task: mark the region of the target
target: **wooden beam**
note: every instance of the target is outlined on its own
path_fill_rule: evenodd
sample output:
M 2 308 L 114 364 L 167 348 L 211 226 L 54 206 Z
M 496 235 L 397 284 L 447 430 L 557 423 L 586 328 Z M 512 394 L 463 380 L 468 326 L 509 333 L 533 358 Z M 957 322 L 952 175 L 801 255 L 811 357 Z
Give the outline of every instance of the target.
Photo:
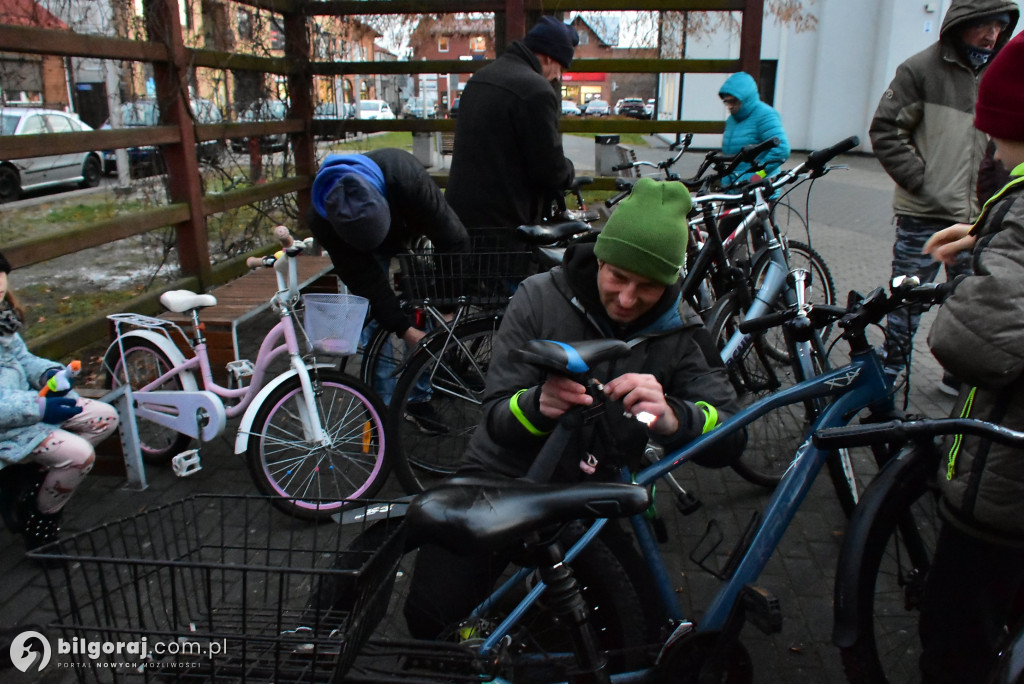
M 153 209 L 127 212 L 110 219 L 82 225 L 59 233 L 15 241 L 4 245 L 3 252 L 14 268 L 20 268 L 107 244 L 118 240 L 148 232 L 158 228 L 172 226 L 188 218 L 189 210 L 183 203 Z
M 310 15 L 356 15 L 485 12 L 506 12 L 507 0 L 327 0 L 319 2 L 307 2 L 303 10 Z M 737 11 L 745 9 L 746 0 L 572 0 L 571 10 L 625 11 L 634 10 L 669 11 Z M 559 9 L 549 0 L 522 0 L 524 10 L 532 12 L 551 12 Z
M 241 53 L 233 53 L 204 49 L 189 49 L 191 66 L 218 69 L 227 69 L 245 71 L 259 71 L 281 75 L 288 75 L 292 69 L 286 58 L 267 57 Z
M 311 188 L 313 178 L 309 176 L 297 176 L 244 188 L 216 194 L 209 194 L 204 197 L 204 212 L 207 216 L 272 199 L 279 196 Z
M 739 70 L 741 61 L 733 59 L 670 59 L 648 58 L 604 58 L 600 59 L 575 59 L 570 72 L 653 73 L 732 73 Z M 493 60 L 433 60 L 427 61 L 367 62 L 311 62 L 310 67 L 315 75 L 376 74 L 472 73 L 489 64 Z
M 4 159 L 12 159 L 102 150 L 174 143 L 180 140 L 178 130 L 175 126 L 162 126 L 70 133 L 9 136 L 0 136 L 0 149 L 4 150 Z
M 759 77 L 760 67 L 764 0 L 746 0 L 742 20 L 740 40 L 740 68 L 752 76 L 756 81 Z
M 154 62 L 168 59 L 168 53 L 165 46 L 158 43 L 76 33 L 66 30 L 56 30 L 0 24 L 0 44 L 4 51 L 37 54 Z

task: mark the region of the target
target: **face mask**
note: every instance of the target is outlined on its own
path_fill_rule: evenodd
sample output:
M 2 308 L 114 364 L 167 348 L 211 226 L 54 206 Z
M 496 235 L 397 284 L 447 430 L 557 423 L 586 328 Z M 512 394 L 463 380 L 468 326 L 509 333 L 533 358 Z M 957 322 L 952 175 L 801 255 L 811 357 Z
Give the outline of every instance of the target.
M 971 64 L 975 69 L 987 63 L 993 52 L 992 50 L 982 48 L 978 48 L 970 45 L 965 45 L 966 55 Z

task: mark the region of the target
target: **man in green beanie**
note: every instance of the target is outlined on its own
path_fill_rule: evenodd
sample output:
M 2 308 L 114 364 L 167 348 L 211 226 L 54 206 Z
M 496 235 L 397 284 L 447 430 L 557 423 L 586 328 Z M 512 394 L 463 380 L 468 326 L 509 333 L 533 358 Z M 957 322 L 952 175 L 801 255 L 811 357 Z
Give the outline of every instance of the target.
M 632 351 L 626 358 L 596 365 L 592 376 L 603 383 L 605 393 L 633 416 L 646 412 L 655 418 L 649 426 L 619 411 L 608 411 L 582 428 L 555 472 L 557 481 L 572 482 L 588 477 L 611 479 L 621 465 L 639 463 L 649 439 L 675 450 L 723 421 L 737 410 L 736 397 L 716 349 L 699 316 L 681 298 L 680 277 L 687 241 L 687 215 L 692 203 L 683 184 L 642 178 L 616 209 L 595 242 L 577 242 L 568 249 L 562 266 L 524 280 L 512 299 L 495 340 L 488 372 L 481 420 L 467 449 L 459 475 L 499 475 L 513 478 L 524 475 L 560 417 L 569 407 L 593 402 L 578 383 L 508 359 L 510 351 L 535 338 L 572 343 L 607 338 L 628 341 Z M 508 558 L 473 559 L 445 557 L 446 552 L 433 546 L 421 549 L 405 614 L 412 634 L 425 638 L 439 633 L 449 621 L 463 617 L 486 593 Z M 698 461 L 707 466 L 727 466 L 743 448 L 743 434 Z

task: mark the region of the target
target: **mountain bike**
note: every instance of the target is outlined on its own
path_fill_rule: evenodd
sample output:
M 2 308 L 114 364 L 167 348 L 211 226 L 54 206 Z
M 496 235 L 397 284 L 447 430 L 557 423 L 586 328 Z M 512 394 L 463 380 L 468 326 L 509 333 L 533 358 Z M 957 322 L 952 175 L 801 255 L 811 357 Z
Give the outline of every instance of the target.
M 591 584 L 586 602 L 617 615 L 625 602 L 638 601 L 632 612 L 645 616 L 644 625 L 667 617 L 668 639 L 644 646 L 611 629 L 599 633 L 600 652 L 610 648 L 614 663 L 640 658 L 648 664 L 638 672 L 613 674 L 609 680 L 593 672 L 593 681 L 732 681 L 748 681 L 750 661 L 738 637 L 745 620 L 769 632 L 780 629 L 778 600 L 756 582 L 830 453 L 813 445 L 809 436 L 814 430 L 848 424 L 861 410 L 870 410 L 891 397 L 880 359 L 864 332 L 906 301 L 928 303 L 936 298 L 936 286 L 917 286 L 917 279 L 902 279 L 889 294 L 879 288 L 865 297 L 852 296 L 847 308 L 813 307 L 806 314 L 816 326 L 837 325 L 850 347 L 850 362 L 752 404 L 717 428 L 639 472 L 620 471 L 620 483 L 645 487 L 706 449 L 711 449 L 764 414 L 784 404 L 821 399 L 827 402 L 810 427 L 790 467 L 762 514 L 755 515 L 723 567 L 714 570 L 695 558 L 724 583 L 698 620 L 685 619 L 651 528 L 642 513 L 629 516 L 644 563 L 643 571 L 631 567 L 632 560 L 612 553 L 617 563 L 605 562 L 600 574 L 633 579 L 642 571 L 644 582 L 623 593 L 606 584 Z M 592 661 L 576 639 L 552 640 L 538 631 L 567 623 L 564 619 L 551 623 L 553 604 L 546 597 L 547 585 L 529 564 L 519 569 L 465 620 L 451 628 L 453 634 L 467 637 L 460 643 L 419 645 L 415 662 L 420 676 L 441 665 L 430 658 L 433 647 L 446 654 L 444 667 L 461 667 L 498 681 L 560 681 Z M 543 485 L 536 500 L 529 491 L 520 498 L 524 484 L 455 479 L 417 497 L 412 505 L 410 539 L 422 538 L 457 548 L 493 549 L 522 536 L 544 523 L 594 515 L 583 506 L 545 518 L 560 498 Z M 628 352 L 624 342 L 600 339 L 580 346 L 533 340 L 519 354 L 519 361 L 586 381 L 597 403 L 603 398 L 590 376 L 590 366 Z M 571 410 L 560 421 L 524 481 L 546 482 L 584 413 Z M 598 520 L 567 547 L 568 551 L 553 564 L 583 571 L 586 564 L 574 563 L 588 546 L 600 547 L 605 520 Z M 396 581 L 391 613 L 397 613 L 408 585 L 411 550 Z M 377 642 L 376 652 L 402 651 L 405 643 Z M 380 634 L 399 634 L 401 625 L 385 621 Z M 627 506 L 610 494 L 604 499 L 610 507 Z M 652 588 L 657 599 L 641 599 Z M 461 649 L 464 660 L 451 659 Z M 579 364 L 570 370 L 569 359 Z
M 909 444 L 887 463 L 867 487 L 850 521 L 838 559 L 834 596 L 835 614 L 833 641 L 840 649 L 845 672 L 850 683 L 898 684 L 920 681 L 918 623 L 926 576 L 933 557 L 939 526 L 937 478 L 941 455 L 935 437 L 943 435 L 976 435 L 1011 447 L 1024 448 L 1024 434 L 977 419 L 947 418 L 834 428 L 818 431 L 813 440 L 822 448 L 848 448 L 873 445 L 888 448 L 893 444 Z
M 274 231 L 283 248 L 276 256 L 249 260 L 249 267 L 273 266 L 279 287 L 270 304 L 280 320 L 263 339 L 255 363 L 241 359 L 228 364 L 230 386 L 221 386 L 213 380 L 200 310 L 216 304 L 215 296 L 180 290 L 165 292 L 159 300 L 169 311 L 191 314 L 192 323 L 189 335 L 172 321 L 131 313 L 110 315 L 117 334 L 104 356 L 108 388 L 130 385 L 143 458 L 150 463 L 172 462 L 178 475 L 188 475 L 202 467 L 198 450 L 185 451 L 193 438 L 208 442 L 222 433 L 228 418 L 241 417 L 235 443 L 235 453 L 246 457 L 253 480 L 263 493 L 279 496 L 278 505 L 299 516 L 321 521 L 344 507 L 350 498 L 372 496 L 381 488 L 390 471 L 384 409 L 372 391 L 359 381 L 300 349 L 300 339 L 307 333 L 294 319 L 301 310 L 295 260 L 310 244 L 294 241 L 284 225 Z M 366 310 L 366 300 L 337 294 L 338 303 L 329 311 L 325 335 L 309 341 L 315 352 L 335 354 L 355 352 L 355 341 Z M 273 375 L 270 364 L 284 357 L 289 367 Z M 313 306 L 306 304 L 307 327 L 311 322 Z

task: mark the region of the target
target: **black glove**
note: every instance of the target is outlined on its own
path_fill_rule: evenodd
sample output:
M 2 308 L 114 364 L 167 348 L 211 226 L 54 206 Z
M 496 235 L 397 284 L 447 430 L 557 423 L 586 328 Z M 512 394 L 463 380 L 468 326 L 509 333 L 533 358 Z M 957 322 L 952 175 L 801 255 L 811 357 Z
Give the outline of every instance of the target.
M 62 424 L 69 419 L 81 413 L 84 410 L 78 406 L 75 399 L 66 397 L 48 397 L 40 399 L 40 410 L 42 417 L 42 422 L 58 425 Z

